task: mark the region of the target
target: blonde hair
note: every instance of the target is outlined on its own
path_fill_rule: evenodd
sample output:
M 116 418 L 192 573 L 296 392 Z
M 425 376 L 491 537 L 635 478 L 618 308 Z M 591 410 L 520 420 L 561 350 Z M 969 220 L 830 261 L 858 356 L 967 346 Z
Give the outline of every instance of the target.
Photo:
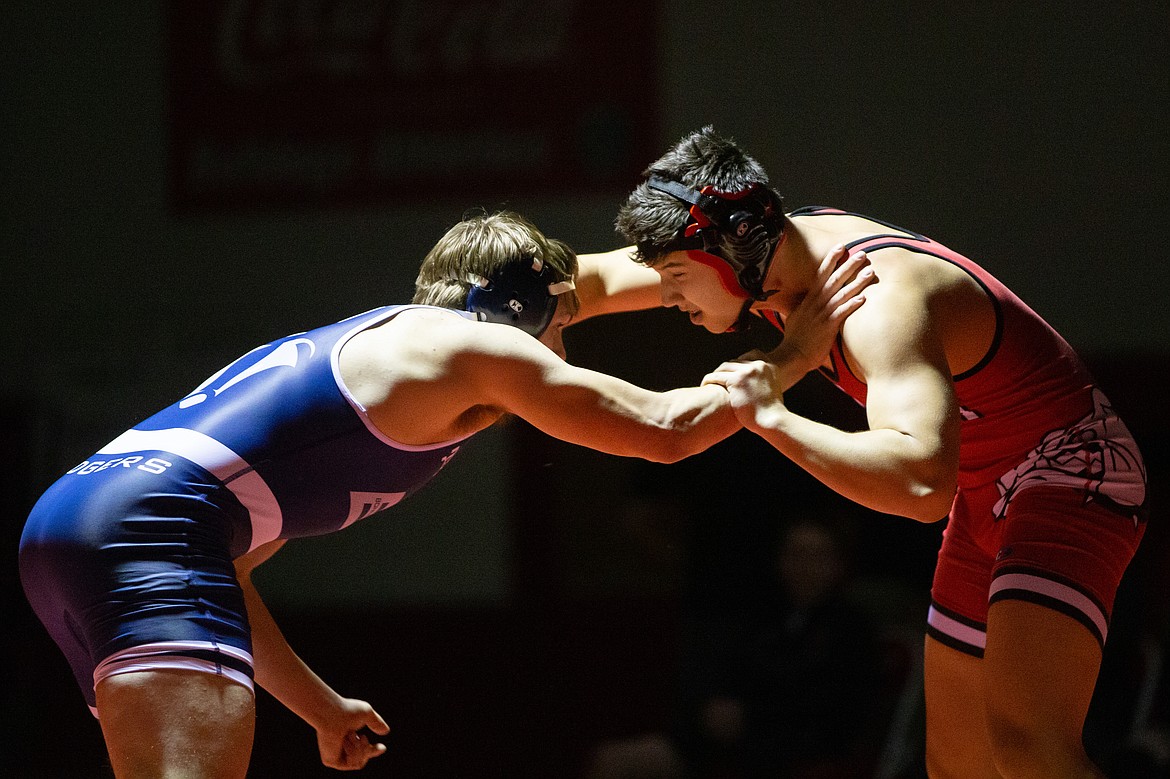
M 528 262 L 535 256 L 553 271 L 553 282 L 573 280 L 578 270 L 577 258 L 572 249 L 563 242 L 545 237 L 534 225 L 520 215 L 510 212 L 498 212 L 468 216 L 448 230 L 428 253 L 419 270 L 412 302 L 461 310 L 465 309 L 468 293 L 475 277 L 493 278 L 500 269 L 514 263 Z M 577 301 L 575 293 L 571 293 L 571 310 L 575 311 Z

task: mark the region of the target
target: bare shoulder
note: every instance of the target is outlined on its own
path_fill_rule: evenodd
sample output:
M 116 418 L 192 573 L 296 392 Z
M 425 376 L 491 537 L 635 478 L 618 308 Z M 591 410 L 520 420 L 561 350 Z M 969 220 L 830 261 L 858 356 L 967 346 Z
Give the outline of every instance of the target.
M 880 342 L 866 348 L 880 348 L 883 343 L 892 349 L 912 345 L 929 346 L 928 341 L 936 339 L 941 346 L 953 375 L 961 374 L 982 360 L 994 343 L 997 325 L 996 307 L 984 287 L 967 271 L 955 264 L 934 256 L 898 247 L 889 247 L 870 254 L 879 282 L 866 289 L 866 303 L 854 314 L 858 321 L 847 320 L 843 328 L 845 338 L 850 341 L 872 338 Z
M 496 330 L 515 330 L 511 328 L 472 321 L 451 312 L 432 309 L 408 309 L 384 324 L 356 335 L 343 349 L 339 361 L 341 377 L 349 394 L 365 408 L 369 417 L 384 434 L 401 443 L 419 445 L 452 439 L 481 429 L 500 415 L 483 407 L 475 383 L 465 380 L 469 358 L 490 348 Z
M 923 262 L 911 252 L 898 248 L 885 248 L 868 255 L 878 281 L 865 289 L 865 303 L 845 321 L 844 328 L 856 333 L 884 329 L 908 318 L 915 318 L 926 315 L 930 306 L 930 299 L 937 281 L 932 278 L 935 269 L 928 263 Z
M 344 373 L 347 365 L 367 369 L 377 366 L 386 367 L 392 366 L 399 370 L 415 369 L 425 371 L 461 352 L 474 351 L 492 341 L 491 329 L 485 332 L 480 323 L 470 320 L 453 311 L 434 308 L 412 308 L 403 311 L 384 323 L 357 334 L 344 347 L 342 353 L 342 368 Z
M 931 277 L 933 270 L 929 265 L 924 265 L 909 251 L 883 249 L 869 257 L 879 280 L 865 290 L 865 303 L 843 323 L 841 336 L 846 358 L 853 373 L 863 379 L 874 372 L 883 372 L 907 366 L 936 351 L 929 342 L 935 338 L 938 327 L 933 299 L 940 281 Z

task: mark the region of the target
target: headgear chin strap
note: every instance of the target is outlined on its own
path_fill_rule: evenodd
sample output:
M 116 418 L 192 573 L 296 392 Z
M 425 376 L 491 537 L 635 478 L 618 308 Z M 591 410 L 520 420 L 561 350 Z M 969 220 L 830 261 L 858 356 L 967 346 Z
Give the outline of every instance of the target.
M 782 198 L 766 185 L 755 183 L 742 191 L 734 193 L 721 192 L 708 185 L 697 191 L 682 183 L 651 174 L 647 181 L 648 186 L 691 205 L 689 211 L 690 217 L 673 240 L 664 248 L 668 251 L 697 249 L 719 258 L 730 266 L 743 293 L 751 300 L 763 300 L 769 296 L 762 286 L 782 235 L 783 213 Z
M 553 282 L 551 269 L 538 257 L 533 256 L 520 262 L 510 263 L 496 271 L 491 278 L 474 275 L 468 277 L 471 286 L 467 299 L 465 310 L 476 314 L 478 320 L 512 325 L 535 337 L 540 337 L 550 324 L 555 314 L 559 296 L 576 288 L 572 280 Z

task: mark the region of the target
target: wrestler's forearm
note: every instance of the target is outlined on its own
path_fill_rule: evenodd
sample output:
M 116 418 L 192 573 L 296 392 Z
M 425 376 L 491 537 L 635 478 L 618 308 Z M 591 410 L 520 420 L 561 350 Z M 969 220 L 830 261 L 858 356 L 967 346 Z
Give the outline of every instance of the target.
M 953 497 L 954 481 L 945 475 L 950 471 L 937 465 L 944 457 L 935 455 L 912 436 L 892 429 L 865 430 L 854 432 L 843 431 L 793 413 L 778 403 L 761 410 L 747 426 L 824 484 L 845 497 L 880 512 L 908 517 L 923 522 L 934 522 L 946 517 Z
M 252 633 L 255 681 L 288 708 L 310 724 L 324 712 L 338 707 L 341 697 L 312 671 L 293 650 L 248 577 L 240 577 Z
M 656 271 L 632 260 L 633 247 L 625 247 L 608 252 L 578 255 L 579 270 L 576 283 L 580 308 L 572 322 L 578 322 L 599 315 L 655 308 L 662 305 L 659 291 L 660 279 Z
M 777 380 L 782 392 L 786 392 L 799 382 L 806 376 L 818 368 L 818 360 L 803 352 L 792 342 L 787 339 L 765 356 L 767 360 L 777 366 Z

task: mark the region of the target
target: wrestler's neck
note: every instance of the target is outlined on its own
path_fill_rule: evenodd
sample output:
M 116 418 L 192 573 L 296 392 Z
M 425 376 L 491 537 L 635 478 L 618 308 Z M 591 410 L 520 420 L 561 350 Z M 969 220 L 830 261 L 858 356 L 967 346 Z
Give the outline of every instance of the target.
M 815 280 L 820 261 L 833 247 L 837 236 L 813 229 L 799 221 L 789 219 L 785 224 L 784 235 L 777 248 L 765 279 L 764 289 L 773 293 L 765 300 L 753 304 L 752 309 L 756 311 L 774 310 L 784 319 L 804 299 Z

